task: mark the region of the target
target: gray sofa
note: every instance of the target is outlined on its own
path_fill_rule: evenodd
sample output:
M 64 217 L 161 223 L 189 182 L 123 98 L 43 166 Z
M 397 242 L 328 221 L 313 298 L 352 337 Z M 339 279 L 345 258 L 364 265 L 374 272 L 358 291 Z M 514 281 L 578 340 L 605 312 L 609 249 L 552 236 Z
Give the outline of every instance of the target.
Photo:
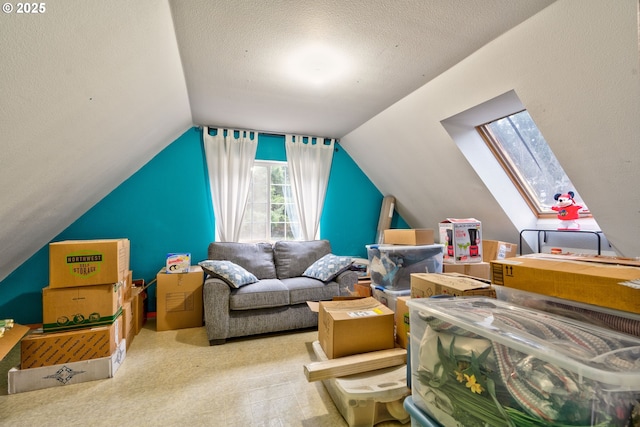
M 247 243 L 213 242 L 208 246 L 208 260 L 201 263 L 206 273 L 203 289 L 205 326 L 210 345 L 224 344 L 227 338 L 314 327 L 318 321 L 317 313 L 311 311 L 306 302 L 311 301 L 331 300 L 335 296 L 348 295 L 357 281 L 357 273 L 348 269 L 333 270 L 338 276 L 324 280 L 303 276 L 306 270 L 323 269 L 323 262 L 340 258 L 344 261 L 349 258 L 332 255 L 330 242 L 326 240 L 311 241 L 281 241 L 274 243 Z M 218 270 L 211 272 L 206 265 L 218 260 L 217 266 L 227 260 L 233 269 L 243 270 L 242 274 L 232 273 L 244 280 L 245 276 L 252 276 L 248 284 L 230 283 L 229 275 L 221 276 Z M 335 268 L 333 261 L 330 267 Z

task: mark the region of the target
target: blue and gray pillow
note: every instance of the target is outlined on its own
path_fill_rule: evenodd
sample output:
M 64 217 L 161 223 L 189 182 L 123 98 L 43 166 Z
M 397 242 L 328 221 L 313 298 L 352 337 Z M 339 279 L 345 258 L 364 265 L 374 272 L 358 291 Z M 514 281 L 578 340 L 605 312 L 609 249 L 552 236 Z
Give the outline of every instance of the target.
M 351 265 L 353 261 L 352 257 L 339 256 L 332 254 L 327 254 L 316 261 L 304 271 L 303 276 L 317 279 L 326 282 L 332 281 L 334 279 L 341 273 L 348 269 Z
M 256 283 L 258 280 L 256 276 L 242 267 L 230 261 L 222 260 L 206 260 L 198 263 L 209 276 L 220 279 L 226 283 L 231 287 L 236 289 L 249 284 Z

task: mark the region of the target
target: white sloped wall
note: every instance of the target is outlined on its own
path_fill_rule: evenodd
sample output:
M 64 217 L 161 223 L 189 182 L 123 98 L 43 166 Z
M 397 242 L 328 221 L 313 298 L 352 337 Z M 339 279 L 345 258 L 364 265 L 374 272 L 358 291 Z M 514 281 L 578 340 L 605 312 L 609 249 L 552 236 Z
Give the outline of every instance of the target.
M 468 163 L 440 122 L 514 89 L 541 129 L 551 147 L 590 208 L 601 228 L 620 255 L 640 256 L 640 209 L 637 186 L 640 178 L 640 83 L 638 49 L 638 4 L 636 0 L 623 0 L 615 2 L 559 0 L 535 16 L 478 51 L 429 83 L 376 116 L 341 140 L 342 145 L 382 192 L 396 196 L 399 213 L 414 227 L 437 227 L 437 222 L 446 217 L 474 217 L 483 220 L 484 237 L 518 242 L 518 231 Z
M 14 269 L 191 126 L 191 113 L 168 1 L 150 0 L 112 0 L 107 2 L 78 0 L 52 0 L 44 3 L 47 9 L 39 15 L 3 14 L 0 25 L 0 57 L 2 61 L 0 116 L 1 130 L 0 155 L 0 281 Z

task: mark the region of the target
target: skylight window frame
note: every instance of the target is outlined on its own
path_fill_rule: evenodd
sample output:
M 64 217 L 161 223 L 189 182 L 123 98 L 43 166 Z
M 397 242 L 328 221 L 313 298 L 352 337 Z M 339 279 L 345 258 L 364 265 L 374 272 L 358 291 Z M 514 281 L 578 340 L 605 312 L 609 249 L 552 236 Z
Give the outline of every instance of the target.
M 488 126 L 492 123 L 519 114 L 526 111 L 526 108 L 492 120 L 474 127 L 488 148 L 511 181 L 518 192 L 536 218 L 541 219 L 548 219 L 557 218 L 557 212 L 550 209 L 544 210 L 543 205 L 538 198 L 536 194 L 522 174 L 519 169 L 511 159 L 510 155 L 505 151 L 493 132 Z M 593 217 L 585 207 L 580 213 L 580 217 Z

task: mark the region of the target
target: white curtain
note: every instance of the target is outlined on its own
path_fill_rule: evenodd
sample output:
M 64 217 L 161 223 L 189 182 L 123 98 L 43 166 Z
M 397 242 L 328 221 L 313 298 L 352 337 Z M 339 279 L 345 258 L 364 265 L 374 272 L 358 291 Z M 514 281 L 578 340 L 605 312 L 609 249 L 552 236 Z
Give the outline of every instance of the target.
M 258 142 L 258 134 L 254 132 L 228 129 L 218 129 L 215 136 L 209 135 L 209 127 L 203 127 L 203 139 L 216 226 L 216 241 L 227 242 L 238 242 L 252 175 L 252 171 Z M 239 135 L 237 139 L 234 135 L 237 131 Z
M 324 139 L 297 135 L 285 135 L 286 154 L 293 192 L 295 197 L 300 224 L 301 238 L 305 240 L 314 240 L 317 235 L 327 187 L 332 162 L 335 140 L 331 139 L 329 144 L 326 144 Z

